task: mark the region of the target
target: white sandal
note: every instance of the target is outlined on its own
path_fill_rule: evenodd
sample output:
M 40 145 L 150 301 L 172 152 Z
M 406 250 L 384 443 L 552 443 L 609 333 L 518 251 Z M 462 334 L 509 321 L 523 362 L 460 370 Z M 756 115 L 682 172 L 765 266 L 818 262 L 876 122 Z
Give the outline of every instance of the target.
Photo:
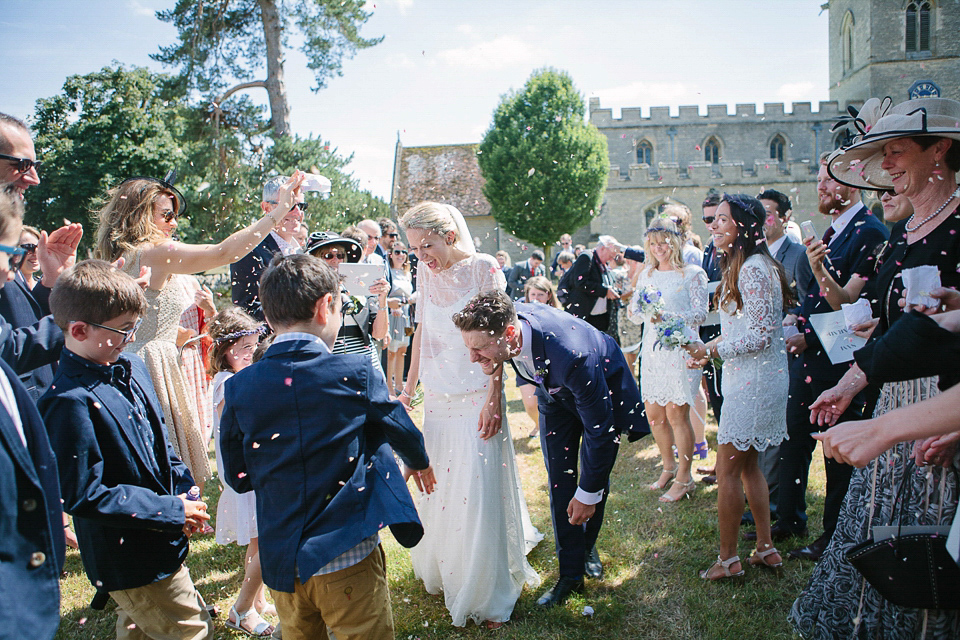
M 770 564 L 766 562 L 765 558 L 775 553 L 779 554 L 778 550 L 774 546 L 764 552 L 756 548 L 746 562 L 752 566 L 770 569 L 777 569 L 783 566 L 782 557 L 780 562 L 775 564 Z M 757 561 L 753 561 L 756 557 Z
M 717 562 L 709 568 L 699 572 L 700 578 L 707 580 L 716 581 L 744 576 L 745 572 L 741 564 L 741 570 L 736 573 L 731 573 L 730 568 L 733 564 L 741 562 L 739 557 L 735 555 L 724 561 L 718 554 Z M 709 573 L 713 566 L 719 565 L 722 569 L 723 573 L 715 577 L 710 577 Z
M 236 610 L 235 606 L 231 606 L 225 625 L 227 628 L 241 632 L 254 637 L 267 637 L 271 636 L 274 630 L 274 626 L 264 621 L 256 611 L 255 607 L 241 614 Z M 261 621 L 251 630 L 243 626 L 243 622 L 252 615 L 259 617 Z M 230 613 L 236 618 L 236 622 L 230 621 Z
M 668 478 L 664 484 L 660 486 L 660 478 L 648 487 L 650 491 L 665 491 L 667 488 L 676 477 L 678 470 L 678 466 L 671 469 L 663 468 L 661 475 L 668 474 Z

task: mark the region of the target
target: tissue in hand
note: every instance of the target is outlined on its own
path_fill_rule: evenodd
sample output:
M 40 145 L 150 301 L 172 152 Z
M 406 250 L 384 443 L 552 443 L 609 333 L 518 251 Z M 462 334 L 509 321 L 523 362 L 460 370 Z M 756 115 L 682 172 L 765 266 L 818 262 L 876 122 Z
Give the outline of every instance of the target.
M 923 305 L 927 307 L 935 307 L 940 303 L 937 299 L 930 296 L 930 292 L 941 287 L 941 279 L 938 267 L 930 265 L 923 265 L 903 270 L 901 275 L 905 291 L 906 303 L 910 305 Z
M 842 310 L 846 327 L 851 330 L 854 325 L 862 324 L 870 321 L 872 317 L 872 310 L 868 300 L 861 298 L 854 303 L 841 305 Z

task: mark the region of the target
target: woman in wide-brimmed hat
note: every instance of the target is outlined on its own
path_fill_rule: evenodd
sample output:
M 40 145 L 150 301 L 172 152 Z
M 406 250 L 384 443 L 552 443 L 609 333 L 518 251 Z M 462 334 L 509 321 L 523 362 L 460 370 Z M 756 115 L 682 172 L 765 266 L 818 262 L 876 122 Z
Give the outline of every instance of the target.
M 337 354 L 347 353 L 368 355 L 373 363 L 375 369 L 382 372 L 382 367 L 373 340 L 383 340 L 387 333 L 388 325 L 387 295 L 390 289 L 385 278 L 378 278 L 370 287 L 371 295 L 364 299 L 351 298 L 342 287 L 341 294 L 343 298 L 343 316 L 342 325 L 331 352 Z M 354 239 L 329 231 L 311 233 L 308 239 L 306 252 L 322 259 L 333 269 L 338 270 L 341 263 L 359 263 L 362 257 L 362 246 Z
M 862 296 L 871 301 L 878 323 L 871 339 L 876 341 L 904 312 L 899 303 L 906 295 L 902 272 L 915 266 L 937 266 L 943 286 L 960 287 L 960 196 L 956 174 L 960 167 L 960 102 L 936 98 L 917 99 L 891 107 L 888 100 L 869 99 L 853 121 L 861 135 L 851 145 L 833 153 L 827 161 L 828 173 L 837 181 L 860 189 L 890 189 L 909 200 L 914 214 L 895 225 L 887 248 L 878 256 L 879 266 Z M 881 454 L 871 465 L 853 472 L 835 532 L 807 587 L 793 605 L 789 620 L 804 638 L 916 638 L 925 633 L 928 638 L 960 638 L 960 618 L 957 611 L 909 609 L 892 604 L 869 585 L 846 558 L 846 551 L 872 537 L 873 527 L 887 525 L 950 525 L 956 511 L 958 486 L 954 471 L 949 468 L 956 459 L 958 433 L 937 439 L 898 445 Z M 824 425 L 833 423 L 859 392 L 871 386 L 880 391 L 874 416 L 931 397 L 959 380 L 955 362 L 945 363 L 939 378 L 900 380 L 900 372 L 871 367 L 867 349 L 855 354 L 857 362 L 837 386 L 821 395 L 811 407 L 813 419 Z M 910 487 L 908 504 L 897 504 L 899 488 Z

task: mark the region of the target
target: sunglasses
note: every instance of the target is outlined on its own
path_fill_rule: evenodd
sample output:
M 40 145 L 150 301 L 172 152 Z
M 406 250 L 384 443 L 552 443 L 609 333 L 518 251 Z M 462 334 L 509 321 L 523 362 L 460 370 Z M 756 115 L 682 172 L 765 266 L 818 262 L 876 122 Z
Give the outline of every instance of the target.
M 17 269 L 21 266 L 26 256 L 27 251 L 23 248 L 0 244 L 0 252 L 6 253 L 10 256 L 9 261 L 12 268 Z
M 161 214 L 165 222 L 169 224 L 175 220 L 178 220 L 180 216 L 177 212 L 173 211 L 168 211 Z
M 38 171 L 43 161 L 35 161 L 28 158 L 20 158 L 4 154 L 0 154 L 0 158 L 11 161 L 16 163 L 17 172 L 24 173 L 29 172 L 31 168 L 36 168 Z
M 715 216 L 703 216 L 702 219 L 705 224 L 712 224 L 715 222 L 716 218 Z
M 19 247 L 28 253 L 32 253 L 36 251 L 38 245 L 34 243 L 20 243 Z
M 348 258 L 345 252 L 333 250 L 334 251 L 328 251 L 321 254 L 320 253 L 320 257 L 325 260 L 330 260 L 335 258 L 344 261 Z
M 388 233 L 387 236 L 391 238 L 395 238 L 399 237 L 399 234 L 395 232 L 393 233 Z
M 128 343 L 132 341 L 136 332 L 140 327 L 143 321 L 143 318 L 139 318 L 130 330 L 123 330 L 91 322 L 86 322 L 86 324 L 113 332 L 124 336 L 122 344 Z
M 299 209 L 302 212 L 306 212 L 308 209 L 308 202 L 299 202 L 294 204 L 290 210 L 291 212 L 295 209 Z M 274 204 L 275 205 L 280 203 L 273 201 L 266 201 L 270 204 Z
M 398 256 L 403 256 L 407 255 L 407 252 L 402 249 L 394 249 L 393 251 L 393 255 Z

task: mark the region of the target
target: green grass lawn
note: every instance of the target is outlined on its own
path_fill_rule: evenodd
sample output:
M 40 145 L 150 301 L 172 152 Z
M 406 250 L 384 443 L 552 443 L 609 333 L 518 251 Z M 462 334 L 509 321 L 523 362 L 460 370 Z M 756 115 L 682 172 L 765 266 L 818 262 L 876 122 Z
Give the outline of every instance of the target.
M 412 573 L 409 552 L 398 545 L 386 529 L 381 533 L 386 551 L 397 639 L 445 638 L 589 639 L 600 638 L 692 640 L 794 638 L 785 620 L 789 607 L 809 579 L 813 564 L 786 559 L 781 574 L 747 567 L 747 575 L 742 582 L 706 583 L 696 575 L 716 558 L 718 545 L 715 488 L 700 484 L 690 499 L 676 504 L 658 503 L 658 494 L 645 488 L 658 477 L 659 467 L 652 436 L 635 443 L 623 443 L 611 480 L 611 492 L 598 545 L 607 573 L 602 583 L 588 580 L 586 595 L 572 597 L 564 606 L 547 611 L 536 610 L 535 599 L 557 579 L 546 477 L 538 440 L 525 437 L 531 427 L 511 378 L 507 388 L 508 414 L 525 492 L 533 524 L 548 535 L 528 557 L 544 582 L 536 591 L 524 589 L 510 623 L 494 633 L 470 624 L 465 628 L 452 627 L 441 596 L 429 596 Z M 236 545 L 218 546 L 210 535 L 193 539 L 187 565 L 206 602 L 219 605 L 222 622 L 241 585 L 244 550 Z M 115 619 L 112 602 L 103 613 L 88 608 L 95 591 L 83 572 L 78 552 L 68 550 L 65 578 L 61 581 L 63 618 L 57 638 L 113 638 Z M 820 534 L 824 482 L 822 458 L 815 453 L 808 495 L 812 538 Z M 221 488 L 216 480 L 207 483 L 204 496 L 213 513 Z M 215 638 L 248 637 L 227 629 L 218 623 Z M 740 542 L 740 557 L 749 555 L 752 543 Z M 595 610 L 593 617 L 581 615 L 586 604 Z M 715 445 L 715 423 L 707 438 Z M 780 545 L 783 552 L 794 545 Z

